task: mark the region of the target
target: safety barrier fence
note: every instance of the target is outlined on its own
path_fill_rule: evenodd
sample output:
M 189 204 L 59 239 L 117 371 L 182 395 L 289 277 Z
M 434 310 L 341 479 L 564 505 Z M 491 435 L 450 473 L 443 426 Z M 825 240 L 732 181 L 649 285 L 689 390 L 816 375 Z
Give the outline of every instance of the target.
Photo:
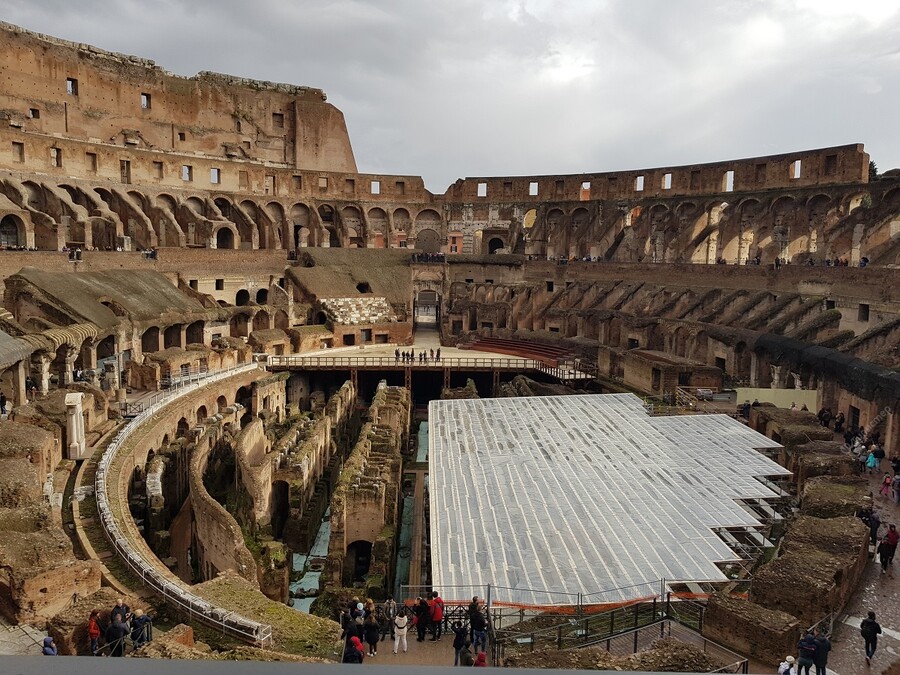
M 438 371 L 442 369 L 521 372 L 529 370 L 542 372 L 562 380 L 592 379 L 593 375 L 580 369 L 581 362 L 577 360 L 561 362 L 555 367 L 535 359 L 507 357 L 497 358 L 462 357 L 445 357 L 420 361 L 417 357 L 408 362 L 389 356 L 316 356 L 294 355 L 280 356 L 272 355 L 266 360 L 267 368 L 316 369 L 363 369 L 405 370 L 403 369 Z
M 210 626 L 224 633 L 253 644 L 262 645 L 270 644 L 272 639 L 272 626 L 251 620 L 225 608 L 217 607 L 161 574 L 159 569 L 141 554 L 117 520 L 111 507 L 107 481 L 111 467 L 119 452 L 147 420 L 170 403 L 209 384 L 258 369 L 258 364 L 253 363 L 213 372 L 197 373 L 181 379 L 165 392 L 158 392 L 144 402 L 144 409 L 126 426 L 112 440 L 99 461 L 95 481 L 95 491 L 101 525 L 115 551 L 131 571 L 172 606 L 186 613 L 189 620 L 195 620 Z

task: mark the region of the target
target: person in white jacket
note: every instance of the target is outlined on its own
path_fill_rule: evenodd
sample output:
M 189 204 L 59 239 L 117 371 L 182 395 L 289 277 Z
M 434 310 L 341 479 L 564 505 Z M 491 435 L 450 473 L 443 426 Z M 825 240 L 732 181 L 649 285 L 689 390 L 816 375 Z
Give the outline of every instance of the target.
M 397 655 L 399 646 L 402 644 L 402 650 L 405 654 L 408 651 L 407 634 L 409 622 L 406 608 L 402 608 L 393 620 L 395 632 L 393 653 Z
M 778 675 L 797 675 L 795 664 L 795 657 L 788 655 L 785 659 L 780 665 L 778 669 Z

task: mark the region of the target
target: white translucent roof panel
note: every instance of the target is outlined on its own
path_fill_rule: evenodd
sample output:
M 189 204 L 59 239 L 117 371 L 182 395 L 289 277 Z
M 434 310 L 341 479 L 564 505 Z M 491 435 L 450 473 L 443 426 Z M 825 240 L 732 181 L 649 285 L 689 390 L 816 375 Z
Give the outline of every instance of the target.
M 598 395 L 431 401 L 429 408 L 429 449 L 432 580 L 437 588 L 490 584 L 513 590 L 497 590 L 503 600 L 531 604 L 569 604 L 562 594 L 600 593 L 604 601 L 623 600 L 643 593 L 633 589 L 665 579 L 669 581 L 720 581 L 726 579 L 715 563 L 735 560 L 735 555 L 712 528 L 761 526 L 760 522 L 734 500 L 777 498 L 757 477 L 787 476 L 791 473 L 756 450 L 781 446 L 725 415 L 650 417 L 638 397 L 630 394 Z

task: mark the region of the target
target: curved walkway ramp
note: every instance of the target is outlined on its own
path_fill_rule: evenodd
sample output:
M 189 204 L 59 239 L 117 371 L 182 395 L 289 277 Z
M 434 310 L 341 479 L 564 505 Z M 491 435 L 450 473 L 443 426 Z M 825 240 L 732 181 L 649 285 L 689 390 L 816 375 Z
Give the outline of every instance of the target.
M 255 363 L 194 377 L 165 392 L 160 392 L 134 420 L 120 431 L 104 453 L 99 463 L 95 481 L 96 498 L 102 527 L 114 549 L 131 571 L 168 603 L 186 614 L 190 620 L 199 621 L 238 639 L 261 646 L 272 643 L 272 626 L 247 619 L 226 608 L 214 606 L 191 591 L 189 586 L 176 577 L 162 565 L 143 540 L 128 510 L 127 500 L 123 501 L 120 488 L 120 473 L 123 468 L 123 461 L 142 426 L 150 421 L 170 404 L 213 383 L 222 382 L 250 373 L 259 367 Z

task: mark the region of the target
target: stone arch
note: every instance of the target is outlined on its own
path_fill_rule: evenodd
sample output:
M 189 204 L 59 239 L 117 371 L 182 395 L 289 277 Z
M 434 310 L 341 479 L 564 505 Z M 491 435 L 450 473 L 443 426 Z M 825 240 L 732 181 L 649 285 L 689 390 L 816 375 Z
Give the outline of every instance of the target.
M 347 234 L 348 247 L 353 248 L 365 248 L 367 244 L 364 220 L 361 212 L 359 208 L 353 205 L 349 205 L 341 208 L 341 223 Z
M 492 236 L 487 242 L 487 254 L 495 254 L 501 249 L 505 248 L 505 243 L 501 237 L 497 236 Z
M 215 231 L 213 235 L 217 249 L 226 249 L 230 250 L 237 249 L 240 238 L 231 225 L 225 224 L 221 224 Z
M 245 314 L 236 314 L 229 320 L 229 329 L 231 337 L 248 337 L 249 333 L 249 317 Z
M 348 545 L 346 551 L 346 556 L 344 562 L 343 576 L 344 586 L 351 587 L 356 582 L 364 581 L 371 565 L 373 544 L 369 541 L 363 540 L 356 540 Z
M 316 245 L 313 232 L 311 230 L 309 207 L 305 204 L 299 202 L 292 205 L 289 215 L 292 226 L 292 248 L 300 248 Z
M 268 293 L 269 293 L 267 288 L 260 288 L 256 294 L 255 300 L 256 304 L 263 305 L 267 304 L 268 300 Z
M 144 331 L 141 337 L 141 346 L 142 352 L 146 353 L 157 352 L 160 348 L 160 329 L 156 326 L 151 326 Z
M 205 405 L 201 405 L 197 410 L 196 415 L 196 421 L 197 425 L 205 423 L 206 419 L 209 417 L 207 409 Z
M 366 212 L 370 227 L 370 234 L 375 248 L 385 248 L 389 240 L 389 223 L 387 214 L 383 208 L 375 207 Z
M 206 217 L 206 206 L 204 200 L 195 196 L 191 196 L 184 200 L 184 203 L 187 207 L 198 215 Z
M 285 311 L 279 309 L 274 316 L 274 323 L 276 328 L 284 330 L 288 330 L 290 327 L 289 317 Z
M 164 342 L 164 347 L 168 349 L 174 347 L 181 348 L 185 347 L 182 343 L 182 334 L 183 324 L 174 324 L 165 328 L 163 336 Z
M 227 399 L 224 395 L 217 396 L 216 403 L 217 409 L 219 413 L 223 412 L 225 408 L 229 406 Z
M 324 230 L 322 244 L 324 244 L 326 239 L 329 247 L 341 247 L 341 241 L 338 229 L 337 217 L 334 207 L 328 204 L 321 204 L 317 210 L 318 216 Z
M 568 234 L 563 226 L 565 215 L 561 209 L 557 208 L 553 208 L 548 211 L 544 220 L 543 230 L 545 239 L 549 242 L 547 254 L 551 256 L 562 255 L 568 256 L 567 245 Z
M 270 328 L 270 314 L 264 310 L 260 310 L 253 316 L 253 330 L 265 330 Z
M 12 248 L 21 246 L 25 246 L 27 239 L 24 221 L 18 216 L 13 214 L 7 214 L 0 219 L 0 248 Z
M 821 192 L 809 198 L 806 203 L 807 227 L 808 238 L 807 252 L 822 257 L 829 255 L 825 242 L 825 232 L 828 214 L 832 206 L 832 200 L 830 196 Z
M 173 196 L 166 193 L 161 193 L 156 196 L 156 202 L 159 207 L 165 208 L 172 212 L 174 212 L 177 206 L 177 200 Z
M 416 242 L 416 248 L 426 253 L 438 253 L 441 249 L 441 245 L 440 236 L 437 231 L 426 227 L 418 232 Z
M 241 289 L 237 291 L 235 298 L 235 306 L 245 306 L 249 304 L 250 300 L 250 295 L 249 290 L 245 289 Z
M 182 417 L 177 424 L 176 431 L 176 438 L 182 438 L 186 436 L 190 428 L 190 424 L 186 418 Z
M 416 247 L 423 250 L 419 239 L 423 230 L 431 230 L 438 233 L 440 241 L 440 234 L 443 229 L 441 216 L 435 209 L 427 208 L 419 212 L 415 218 L 415 231 L 417 240 Z
M 406 239 L 410 236 L 412 229 L 412 222 L 409 211 L 404 208 L 396 208 L 392 214 L 393 225 L 390 238 L 390 248 L 406 247 Z
M 186 340 L 188 344 L 202 344 L 206 341 L 204 339 L 205 325 L 203 321 L 196 321 L 190 324 L 189 324 L 186 330 Z
M 287 234 L 285 226 L 286 219 L 284 206 L 280 202 L 274 201 L 270 201 L 265 205 L 264 209 L 272 224 L 273 228 L 273 241 L 270 248 L 286 247 L 290 247 L 290 243 L 286 240 Z

